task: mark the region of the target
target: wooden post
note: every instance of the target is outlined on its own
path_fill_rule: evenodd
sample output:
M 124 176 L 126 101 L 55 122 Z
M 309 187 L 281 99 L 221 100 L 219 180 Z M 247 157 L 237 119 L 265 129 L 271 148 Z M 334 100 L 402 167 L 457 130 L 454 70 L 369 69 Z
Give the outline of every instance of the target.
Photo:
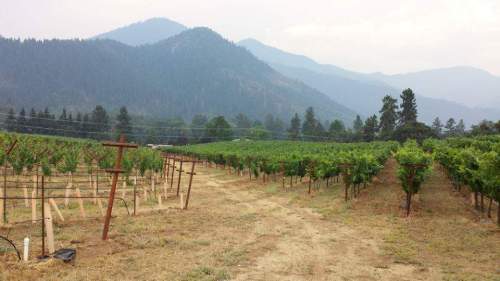
M 53 223 L 50 206 L 47 202 L 44 203 L 45 218 L 44 223 L 46 227 L 47 233 L 47 237 L 46 235 L 47 240 L 47 244 L 49 252 L 49 254 L 51 254 L 55 252 L 54 239 L 53 227 Z
M 70 171 L 69 173 L 70 181 L 68 183 L 66 187 L 65 193 L 65 197 L 64 204 L 66 208 L 68 207 L 69 203 L 69 196 L 70 196 L 73 183 L 72 177 L 72 173 Z
M 4 212 L 4 200 L 3 200 L 1 201 L 0 202 L 0 214 L 2 214 L 2 220 L 0 221 L 0 225 L 3 225 L 4 224 L 4 220 L 3 216 Z M 3 198 L 4 197 L 3 190 L 4 189 L 0 189 L 0 198 Z
M 94 185 L 92 174 L 92 171 L 90 175 L 89 174 L 90 186 L 91 191 L 92 189 L 93 195 L 95 197 L 97 197 L 97 194 L 96 189 Z M 97 199 L 98 198 L 93 198 L 93 204 L 96 205 L 97 203 Z
M 83 217 L 81 218 L 86 218 L 86 216 L 84 208 L 83 199 L 82 200 L 80 190 L 77 186 L 76 191 L 76 195 L 78 198 L 78 202 L 81 216 Z
M 166 157 L 166 174 L 165 181 L 168 182 L 170 167 L 170 159 L 168 155 Z
M 165 180 L 163 184 L 163 193 L 165 197 L 167 196 L 167 192 L 168 186 L 167 178 L 165 176 Z
M 102 216 L 103 216 L 105 215 L 102 204 L 101 199 L 102 198 L 97 198 L 97 201 L 98 207 Z
M 160 209 L 162 206 L 162 195 L 161 192 L 158 196 L 158 203 Z
M 173 185 L 174 174 L 175 168 L 175 164 L 176 160 L 177 159 L 173 158 L 172 170 L 171 177 L 170 185 L 170 189 L 172 189 Z
M 125 199 L 126 195 L 126 190 L 127 186 L 126 184 L 126 180 L 124 180 L 122 186 L 122 198 Z
M 311 182 L 312 180 L 310 175 L 309 177 L 308 190 L 308 194 L 311 194 Z
M 177 188 L 177 192 L 176 193 L 178 197 L 179 195 L 181 181 L 181 178 L 183 165 L 183 161 L 181 159 L 180 164 L 178 178 Z
M 156 173 L 153 171 L 151 171 L 151 191 L 154 192 L 152 193 L 156 195 L 155 185 L 155 181 Z
M 191 191 L 193 176 L 196 174 L 194 173 L 195 165 L 196 161 L 193 160 L 191 168 L 191 172 L 188 174 L 190 175 L 188 188 L 186 200 L 184 207 L 185 210 L 186 208 L 187 210 L 190 197 L 190 191 Z
M 52 207 L 56 212 L 56 213 L 61 221 L 64 221 L 64 218 L 57 205 L 54 199 L 51 198 L 50 197 L 49 202 Z
M 42 258 L 45 257 L 45 221 L 46 217 L 45 208 L 45 189 L 44 187 L 45 179 L 44 175 L 42 175 L 41 182 L 41 205 L 42 213 L 41 211 L 42 217 L 41 230 L 42 250 L 41 256 Z
M 184 209 L 184 194 L 182 193 L 180 193 L 180 209 Z
M 121 164 L 123 156 L 123 152 L 125 147 L 130 148 L 137 148 L 138 146 L 134 144 L 129 144 L 125 143 L 125 137 L 122 133 L 118 143 L 103 143 L 104 146 L 118 147 L 118 151 L 117 158 L 115 164 L 115 168 L 107 171 L 113 173 L 112 185 L 110 190 L 108 203 L 106 215 L 103 230 L 102 236 L 102 240 L 107 240 L 108 236 L 109 227 L 111 219 L 113 205 L 114 201 L 118 178 L 119 174 L 122 172 L 121 168 Z
M 145 182 L 146 183 L 142 185 L 143 187 L 144 198 L 145 202 L 148 200 L 147 182 L 148 181 L 144 180 Z
M 4 178 L 3 193 L 2 203 L 3 223 L 7 223 L 7 165 L 5 162 L 4 167 L 4 175 L 3 173 Z M 15 147 L 17 143 L 17 139 L 14 139 L 14 140 L 7 150 L 5 152 L 5 156 L 9 156 Z
M 28 188 L 26 187 L 26 183 L 23 188 L 24 200 L 26 209 L 27 208 L 29 208 L 30 204 L 29 205 L 28 192 Z
M 133 213 L 134 217 L 136 215 L 137 201 L 137 192 L 136 187 L 137 187 L 136 183 L 137 177 L 134 178 L 133 195 Z
M 35 196 L 38 194 L 36 193 L 37 187 L 37 175 L 35 174 L 36 175 L 32 175 L 32 182 L 33 186 L 32 187 L 33 191 L 35 191 Z M 38 173 L 38 167 L 36 167 L 36 173 Z
M 36 192 L 34 189 L 32 192 L 31 206 L 32 210 L 32 222 L 34 225 L 37 221 L 37 216 L 36 212 L 37 206 L 35 196 L 36 198 Z

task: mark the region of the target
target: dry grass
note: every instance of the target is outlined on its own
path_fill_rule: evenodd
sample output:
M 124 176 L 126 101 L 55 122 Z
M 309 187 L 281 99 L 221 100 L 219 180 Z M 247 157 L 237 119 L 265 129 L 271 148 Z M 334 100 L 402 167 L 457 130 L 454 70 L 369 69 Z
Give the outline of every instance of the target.
M 73 266 L 54 261 L 19 263 L 0 254 L 0 280 L 234 280 L 499 280 L 500 240 L 499 229 L 492 223 L 485 223 L 460 195 L 454 193 L 442 174 L 436 169 L 423 188 L 410 218 L 404 217 L 400 205 L 403 195 L 398 182 L 394 177 L 395 163 L 390 162 L 374 184 L 363 190 L 360 197 L 344 203 L 342 184 L 336 183 L 330 188 L 315 189 L 312 195 L 306 194 L 306 184 L 299 184 L 285 192 L 279 181 L 263 184 L 261 180 L 249 182 L 247 177 L 238 177 L 221 170 L 201 168 L 195 178 L 191 204 L 189 210 L 179 211 L 177 199 L 173 198 L 164 203 L 169 209 L 142 213 L 136 217 L 129 217 L 122 211 L 113 219 L 109 242 L 100 241 L 102 217 L 82 220 L 78 216 L 78 205 L 74 204 L 63 210 L 69 221 L 55 224 L 56 248 L 69 247 L 77 249 L 77 263 Z M 18 243 L 28 234 L 34 239 L 33 258 L 39 251 L 39 229 L 28 224 L 12 227 L 10 235 Z M 86 202 L 86 210 L 97 217 L 100 213 L 91 202 Z M 151 200 L 146 207 L 153 207 L 155 202 Z

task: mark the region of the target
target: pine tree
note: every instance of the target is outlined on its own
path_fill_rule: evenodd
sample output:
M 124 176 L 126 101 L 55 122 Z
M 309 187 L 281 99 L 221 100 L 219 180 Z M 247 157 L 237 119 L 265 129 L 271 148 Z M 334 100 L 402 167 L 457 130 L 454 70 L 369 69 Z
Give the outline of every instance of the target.
M 399 113 L 399 122 L 400 126 L 403 126 L 408 124 L 412 124 L 417 122 L 417 106 L 416 102 L 415 95 L 411 89 L 407 89 L 402 92 L 401 96 L 400 96 L 402 100 L 401 107 L 402 110 Z
M 76 117 L 75 122 L 74 122 L 72 127 L 75 132 L 75 136 L 78 137 L 82 137 L 81 131 L 83 128 L 82 129 L 82 124 L 83 118 L 81 113 L 79 112 L 78 111 Z
M 267 114 L 264 119 L 264 128 L 269 131 L 274 131 L 275 121 L 274 116 L 271 114 Z
M 193 118 L 191 122 L 191 133 L 193 137 L 196 141 L 200 141 L 200 140 L 205 134 L 205 127 L 208 120 L 207 116 L 200 114 L 196 114 Z
M 353 129 L 354 133 L 360 133 L 363 127 L 363 121 L 362 121 L 360 116 L 358 115 L 357 114 L 356 118 L 353 123 Z
M 83 116 L 81 126 L 80 136 L 83 138 L 95 138 L 97 137 L 89 132 L 93 130 L 93 124 L 88 123 L 91 122 L 91 119 L 88 113 L 85 113 Z
M 460 119 L 458 124 L 455 127 L 455 131 L 456 135 L 461 136 L 463 136 L 465 133 L 465 125 L 463 119 Z
M 128 114 L 127 108 L 124 105 L 122 108 L 121 106 L 119 113 L 116 118 L 117 122 L 115 126 L 115 132 L 118 137 L 122 134 L 126 135 L 127 140 L 131 141 L 133 139 L 131 135 L 132 131 L 131 122 L 131 118 Z
M 233 134 L 230 124 L 227 122 L 223 116 L 219 116 L 210 120 L 206 125 L 207 132 L 207 136 L 213 140 L 211 141 L 230 140 Z
M 390 138 L 395 129 L 398 116 L 397 110 L 398 110 L 397 100 L 389 95 L 386 95 L 381 102 L 383 102 L 382 109 L 378 112 L 381 114 L 380 121 L 380 129 L 382 138 L 386 139 Z
M 367 118 L 363 127 L 363 137 L 365 141 L 370 142 L 374 140 L 375 140 L 377 132 L 378 132 L 378 120 L 376 115 L 374 115 L 368 118 Z
M 240 113 L 235 117 L 234 121 L 236 126 L 236 136 L 239 137 L 247 136 L 249 134 L 249 130 L 252 126 L 252 122 L 251 121 L 245 114 L 241 113 Z
M 434 133 L 437 137 L 440 137 L 442 134 L 443 125 L 440 120 L 439 117 L 436 117 L 433 122 L 431 127 Z
M 26 112 L 24 108 L 23 107 L 19 113 L 17 120 L 17 126 L 16 124 L 17 130 L 18 132 L 25 133 L 27 130 L 26 125 L 27 127 Z
M 319 137 L 319 140 L 321 140 L 325 137 L 326 133 L 326 131 L 324 127 L 321 123 L 322 122 L 317 121 L 316 123 L 314 135 L 317 137 Z
M 35 109 L 33 108 L 31 108 L 29 118 L 29 120 L 27 120 L 27 123 L 29 127 L 28 130 L 29 133 L 37 133 L 37 128 L 35 128 L 39 126 L 39 121 L 37 118 L 37 113 Z
M 280 118 L 276 117 L 274 120 L 274 124 L 273 137 L 276 139 L 281 139 L 283 138 L 283 134 L 285 130 L 285 124 Z
M 307 139 L 311 139 L 315 136 L 317 135 L 317 121 L 315 117 L 314 109 L 312 107 L 308 107 L 305 112 L 304 121 L 302 125 L 302 133 L 306 138 Z
M 455 122 L 454 118 L 450 118 L 446 123 L 445 127 L 446 131 L 446 135 L 449 136 L 454 136 L 455 134 L 455 128 L 456 120 Z
M 346 131 L 345 128 L 344 123 L 340 120 L 337 119 L 330 123 L 329 132 L 329 134 L 331 138 L 337 141 L 341 141 L 344 139 Z
M 17 121 L 15 116 L 15 112 L 13 108 L 10 108 L 8 112 L 7 119 L 6 117 L 5 124 L 5 129 L 8 131 L 12 132 L 16 131 L 17 127 Z
M 353 123 L 352 133 L 350 135 L 350 140 L 353 141 L 360 141 L 362 138 L 363 122 L 360 116 L 358 115 L 357 114 L 356 118 Z
M 98 104 L 92 112 L 91 117 L 92 127 L 96 133 L 94 133 L 95 137 L 98 139 L 103 139 L 107 137 L 107 133 L 109 130 L 109 118 L 106 111 L 102 106 L 99 105 Z
M 290 128 L 288 129 L 289 137 L 290 139 L 294 140 L 298 140 L 300 137 L 300 133 L 301 121 L 298 114 L 296 112 L 294 116 L 291 120 Z
M 59 116 L 59 120 L 64 122 L 65 121 L 67 120 L 67 112 L 65 108 L 63 108 L 62 111 L 61 115 Z

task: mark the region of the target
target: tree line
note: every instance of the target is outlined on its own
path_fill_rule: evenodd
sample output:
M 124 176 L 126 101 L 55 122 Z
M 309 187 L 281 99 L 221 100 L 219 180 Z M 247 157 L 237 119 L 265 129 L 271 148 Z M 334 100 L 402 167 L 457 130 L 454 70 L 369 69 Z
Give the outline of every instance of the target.
M 500 132 L 500 121 L 495 122 L 484 120 L 467 131 L 463 120 L 456 121 L 452 117 L 443 125 L 438 117 L 430 126 L 417 121 L 418 114 L 416 99 L 412 89 L 405 89 L 400 96 L 401 102 L 389 95 L 383 98 L 379 115 L 374 114 L 363 120 L 358 114 L 350 127 L 339 119 L 323 122 L 316 117 L 313 107 L 308 107 L 302 118 L 298 113 L 294 114 L 288 125 L 281 119 L 270 114 L 266 114 L 263 121 L 252 120 L 242 112 L 229 119 L 223 116 L 208 117 L 202 114 L 196 114 L 188 124 L 181 118 L 172 118 L 164 120 L 154 119 L 142 120 L 138 117 L 131 117 L 126 107 L 121 107 L 118 113 L 112 116 L 99 104 L 89 113 L 72 113 L 63 108 L 58 117 L 46 108 L 42 111 L 37 111 L 33 108 L 27 113 L 24 108 L 17 113 L 11 108 L 6 115 L 3 128 L 8 131 L 32 134 L 43 134 L 82 138 L 103 139 L 115 138 L 122 133 L 126 134 L 129 140 L 141 143 L 185 144 L 190 143 L 199 143 L 239 138 L 260 139 L 280 139 L 318 141 L 352 142 L 382 140 L 396 140 L 402 142 L 408 139 L 422 140 L 431 137 L 440 138 L 453 136 L 494 134 Z

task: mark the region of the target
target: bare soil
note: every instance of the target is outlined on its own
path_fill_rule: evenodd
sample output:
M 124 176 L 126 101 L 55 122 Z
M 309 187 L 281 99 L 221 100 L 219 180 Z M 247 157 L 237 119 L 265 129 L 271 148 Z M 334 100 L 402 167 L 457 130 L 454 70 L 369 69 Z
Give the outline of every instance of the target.
M 319 189 L 314 188 L 312 196 L 307 194 L 307 185 L 299 183 L 292 188 L 282 189 L 281 181 L 264 183 L 261 179 L 249 181 L 247 176 L 239 177 L 221 169 L 199 168 L 195 177 L 189 210 L 180 210 L 178 198 L 168 198 L 162 210 L 144 211 L 134 218 L 119 211 L 112 222 L 109 242 L 101 242 L 102 217 L 82 219 L 78 217 L 78 206 L 73 206 L 74 214 L 64 222 L 55 222 L 56 248 L 68 247 L 77 249 L 77 260 L 73 266 L 53 259 L 43 262 L 18 263 L 10 256 L 0 254 L 0 280 L 293 280 L 500 280 L 500 232 L 496 224 L 472 208 L 469 201 L 461 194 L 454 192 L 441 171 L 436 167 L 414 202 L 411 216 L 406 218 L 400 206 L 405 197 L 395 175 L 396 163 L 391 159 L 376 180 L 361 192 L 360 197 L 344 203 L 342 183 L 335 183 L 327 189 L 323 183 Z M 21 246 L 24 235 L 32 237 L 34 245 L 32 258 L 39 254 L 39 229 L 30 225 L 10 228 L 9 236 Z M 9 230 L 0 228 L 0 236 Z

